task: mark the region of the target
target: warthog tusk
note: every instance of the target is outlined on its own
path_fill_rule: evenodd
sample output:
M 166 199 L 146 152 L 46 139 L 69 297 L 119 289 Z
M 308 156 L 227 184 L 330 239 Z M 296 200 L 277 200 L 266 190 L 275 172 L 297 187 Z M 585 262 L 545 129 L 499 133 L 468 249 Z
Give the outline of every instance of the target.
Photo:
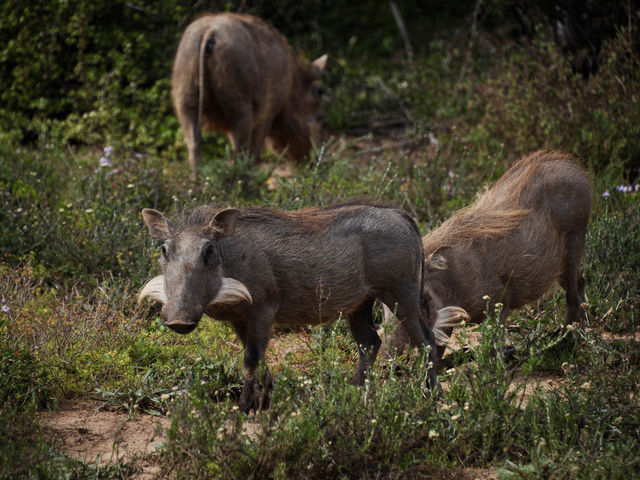
M 443 329 L 458 326 L 461 322 L 470 320 L 468 313 L 462 308 L 454 306 L 449 306 L 438 310 L 436 320 L 432 329 L 438 346 L 445 346 L 449 340 L 449 336 L 441 330 Z
M 207 307 L 229 304 L 232 304 L 246 302 L 250 304 L 252 303 L 252 297 L 246 286 L 241 282 L 229 277 L 223 277 L 221 286 L 214 299 L 209 303 Z
M 208 307 L 217 305 L 241 303 L 243 302 L 252 303 L 252 298 L 250 293 L 243 283 L 229 277 L 222 277 L 221 286 L 213 300 L 209 302 Z M 141 303 L 147 297 L 166 304 L 168 300 L 165 292 L 163 275 L 158 275 L 145 284 L 138 295 L 138 303 Z
M 161 302 L 166 305 L 167 299 L 166 293 L 164 287 L 164 280 L 163 275 L 158 275 L 145 284 L 142 289 L 138 295 L 138 303 L 140 304 L 144 298 L 148 297 Z
M 458 326 L 461 322 L 470 320 L 468 313 L 462 308 L 454 306 L 450 306 L 439 309 L 432 330 L 434 334 L 437 346 L 446 346 L 449 336 L 442 330 L 445 328 L 450 328 Z M 389 325 L 391 321 L 396 321 L 396 317 L 392 311 L 384 304 L 382 304 L 385 318 L 383 323 L 383 328 L 378 330 L 378 334 L 382 337 L 387 329 L 384 325 Z

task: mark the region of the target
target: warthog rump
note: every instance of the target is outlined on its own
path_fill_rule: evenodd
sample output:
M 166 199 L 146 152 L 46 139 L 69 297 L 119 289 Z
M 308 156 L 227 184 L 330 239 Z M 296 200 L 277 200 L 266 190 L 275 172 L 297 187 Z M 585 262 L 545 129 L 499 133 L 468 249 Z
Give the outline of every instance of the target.
M 268 371 L 261 385 L 256 376 L 256 367 L 263 360 L 273 325 L 294 326 L 334 321 L 341 315 L 348 318 L 349 326 L 358 347 L 360 359 L 352 381 L 358 385 L 364 381 L 366 371 L 374 362 L 380 343 L 374 324 L 372 309 L 375 299 L 397 307 L 397 314 L 411 346 L 432 345 L 432 360 L 435 366 L 435 343 L 431 330 L 420 320 L 420 311 L 423 253 L 417 226 L 407 214 L 397 209 L 358 203 L 321 208 L 312 208 L 288 212 L 261 208 L 237 209 L 196 208 L 184 221 L 174 223 L 155 210 L 145 208 L 142 213 L 151 236 L 164 240 L 161 259 L 163 274 L 146 283 L 139 297 L 152 297 L 164 303 L 162 312 L 165 325 L 180 333 L 188 333 L 196 327 L 203 313 L 229 323 L 244 345 L 244 366 L 245 382 L 239 403 L 245 411 L 265 406 L 271 381 Z M 435 369 L 430 370 L 430 383 L 436 385 Z
M 308 154 L 313 141 L 318 142 L 319 128 L 315 115 L 321 103 L 321 91 L 315 82 L 324 70 L 327 58 L 326 54 L 311 63 L 304 62 L 295 55 L 284 37 L 274 28 L 259 18 L 243 14 L 221 13 L 204 15 L 188 26 L 179 44 L 172 71 L 172 95 L 175 109 L 182 127 L 188 151 L 188 159 L 194 175 L 200 155 L 201 128 L 226 133 L 236 151 L 243 151 L 257 158 L 264 147 L 266 138 L 277 152 L 285 151 L 294 159 L 299 159 Z
M 435 230 L 423 237 L 425 268 L 423 294 L 427 301 L 425 315 L 433 327 L 440 356 L 456 321 L 437 325 L 434 312 L 448 305 L 457 305 L 467 311 L 471 322 L 480 323 L 485 319 L 486 296 L 503 304 L 501 315 L 504 319 L 511 311 L 541 298 L 556 281 L 566 291 L 566 323 L 584 321 L 585 313 L 581 306 L 585 299 L 585 284 L 580 268 L 591 205 L 592 189 L 586 172 L 567 154 L 539 151 L 523 158 L 512 166 L 488 191 L 478 197 L 474 204 L 461 210 Z M 409 343 L 401 326 L 384 345 L 401 350 Z

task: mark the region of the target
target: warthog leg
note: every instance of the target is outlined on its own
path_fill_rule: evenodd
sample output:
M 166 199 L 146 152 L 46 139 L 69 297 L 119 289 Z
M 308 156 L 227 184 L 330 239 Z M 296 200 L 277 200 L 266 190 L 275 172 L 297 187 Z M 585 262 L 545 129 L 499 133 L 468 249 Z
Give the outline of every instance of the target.
M 373 314 L 372 310 L 374 299 L 369 299 L 364 302 L 348 319 L 350 329 L 358 348 L 359 356 L 359 362 L 353 377 L 352 383 L 361 386 L 364 382 L 366 371 L 373 366 L 381 341 L 375 329 Z
M 580 262 L 583 252 L 586 232 L 581 230 L 568 235 L 566 249 L 565 268 L 559 283 L 566 293 L 566 325 L 573 323 L 578 323 L 583 324 L 586 320 L 586 312 L 581 305 L 586 301 L 585 292 L 585 284 L 584 279 L 580 270 Z
M 271 326 L 273 322 L 274 310 L 268 307 L 264 307 L 258 310 L 252 310 L 249 319 L 245 322 L 233 322 L 232 326 L 244 344 L 244 354 L 243 365 L 244 383 L 239 402 L 240 408 L 247 413 L 252 410 L 257 411 L 263 408 L 267 408 L 269 404 L 269 397 L 272 386 L 272 376 L 266 364 L 263 378 L 258 378 L 258 367 L 265 359 L 265 353 L 271 334 Z

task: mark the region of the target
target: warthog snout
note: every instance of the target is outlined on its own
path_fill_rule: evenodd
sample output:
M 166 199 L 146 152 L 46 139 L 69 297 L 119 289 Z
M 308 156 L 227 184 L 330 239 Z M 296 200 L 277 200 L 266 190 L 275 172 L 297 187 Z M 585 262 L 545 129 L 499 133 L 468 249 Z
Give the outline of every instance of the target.
M 163 322 L 165 326 L 180 334 L 185 334 L 189 333 L 195 329 L 203 313 L 203 308 L 200 306 L 192 309 L 182 310 L 176 314 L 176 312 L 170 312 L 166 304 L 162 310 Z

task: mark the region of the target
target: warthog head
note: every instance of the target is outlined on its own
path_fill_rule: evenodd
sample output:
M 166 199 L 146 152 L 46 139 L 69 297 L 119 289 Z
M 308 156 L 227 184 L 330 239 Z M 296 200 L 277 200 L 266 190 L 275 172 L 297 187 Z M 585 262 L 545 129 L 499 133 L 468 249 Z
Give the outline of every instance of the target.
M 223 304 L 252 303 L 252 297 L 244 284 L 232 278 L 224 276 L 221 260 L 217 246 L 219 240 L 234 233 L 236 219 L 239 211 L 235 209 L 225 209 L 213 216 L 208 224 L 192 224 L 177 225 L 158 211 L 151 209 L 143 209 L 142 215 L 152 237 L 164 240 L 160 262 L 164 274 L 153 278 L 144 286 L 139 295 L 139 301 L 146 297 L 153 298 L 164 303 L 162 313 L 164 324 L 176 332 L 184 334 L 191 332 L 197 325 L 203 313 L 212 306 Z

